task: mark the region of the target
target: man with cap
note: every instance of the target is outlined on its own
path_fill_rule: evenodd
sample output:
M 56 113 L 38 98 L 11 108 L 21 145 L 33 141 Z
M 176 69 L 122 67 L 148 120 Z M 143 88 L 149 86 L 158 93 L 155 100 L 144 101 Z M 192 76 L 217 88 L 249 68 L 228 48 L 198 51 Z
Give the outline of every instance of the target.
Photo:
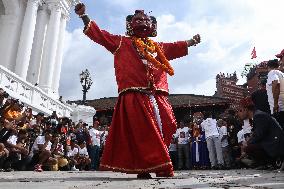
M 278 59 L 279 58 L 280 69 L 283 73 L 284 69 L 284 48 L 279 54 L 275 55 Z
M 197 33 L 192 39 L 173 43 L 159 43 L 152 40 L 148 37 L 155 37 L 157 34 L 156 28 L 157 24 L 155 17 L 149 16 L 142 10 L 136 10 L 134 15 L 130 15 L 126 17 L 126 27 L 128 36 L 114 35 L 104 30 L 101 30 L 93 20 L 92 22 L 85 13 L 85 8 L 84 4 L 80 3 L 75 6 L 75 12 L 83 21 L 85 26 L 84 33 L 95 42 L 103 46 L 114 55 L 114 64 L 119 96 L 116 105 L 108 137 L 101 160 L 100 167 L 101 170 L 109 170 L 129 173 L 138 174 L 137 178 L 151 178 L 150 173 L 155 173 L 159 177 L 169 177 L 173 176 L 173 168 L 167 149 L 169 145 L 176 128 L 176 121 L 170 104 L 168 100 L 168 89 L 167 74 L 173 75 L 174 71 L 169 62 L 171 60 L 184 56 L 188 54 L 188 47 L 197 45 L 200 41 L 200 37 Z

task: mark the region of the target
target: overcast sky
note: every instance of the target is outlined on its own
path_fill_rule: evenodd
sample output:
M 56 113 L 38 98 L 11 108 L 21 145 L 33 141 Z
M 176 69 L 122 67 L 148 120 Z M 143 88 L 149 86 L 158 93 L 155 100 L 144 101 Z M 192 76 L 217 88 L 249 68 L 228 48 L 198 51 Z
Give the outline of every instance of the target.
M 252 62 L 258 62 L 275 58 L 275 54 L 279 53 L 284 47 L 284 0 L 183 0 L 80 0 L 87 5 L 87 12 L 91 19 L 95 20 L 100 27 L 114 34 L 125 34 L 125 17 L 130 14 L 133 14 L 136 9 L 143 9 L 151 15 L 156 17 L 158 22 L 158 36 L 152 40 L 170 42 L 189 39 L 194 35 L 198 33 L 201 35 L 202 41 L 198 46 L 189 48 L 189 55 L 170 62 L 176 71 L 174 77 L 168 77 L 169 83 L 170 93 L 175 94 L 192 94 L 213 95 L 216 89 L 216 84 L 215 77 L 219 72 L 232 73 L 236 71 L 241 84 L 245 81 L 240 76 L 245 64 L 253 61 L 250 59 L 252 50 L 255 45 L 258 58 Z M 113 56 L 101 46 L 88 39 L 82 32 L 83 24 L 79 18 L 72 12 L 68 25 L 65 40 L 65 49 L 60 84 L 60 95 L 63 95 L 65 100 L 74 100 L 82 98 L 82 88 L 79 81 L 79 75 L 82 70 L 89 69 L 94 83 L 87 95 L 87 99 L 93 99 L 117 96 L 117 87 L 115 79 L 113 64 Z

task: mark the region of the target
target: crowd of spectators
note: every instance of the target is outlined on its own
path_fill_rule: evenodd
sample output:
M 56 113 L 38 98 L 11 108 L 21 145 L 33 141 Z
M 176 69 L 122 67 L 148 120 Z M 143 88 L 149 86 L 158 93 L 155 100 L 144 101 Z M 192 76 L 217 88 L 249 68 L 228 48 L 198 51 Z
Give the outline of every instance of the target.
M 0 90 L 0 163 L 0 171 L 10 171 L 17 170 L 21 171 L 28 170 L 32 170 L 40 172 L 44 170 L 62 171 L 97 170 L 105 141 L 108 133 L 108 126 L 101 126 L 97 120 L 94 121 L 93 125 L 89 125 L 81 120 L 77 123 L 66 117 L 58 117 L 55 111 L 49 116 L 44 115 L 42 112 L 34 113 L 31 108 L 27 107 L 16 99 L 10 98 L 8 93 L 1 89 Z
M 177 131 L 173 136 L 171 144 L 169 148 L 169 152 L 175 169 L 226 169 L 246 167 L 248 168 L 269 169 L 284 169 L 284 164 L 283 162 L 284 156 L 284 75 L 283 70 L 284 60 L 284 49 L 276 56 L 279 60 L 275 59 L 267 61 L 267 66 L 268 72 L 266 80 L 259 83 L 259 89 L 241 101 L 238 110 L 229 110 L 216 118 L 212 118 L 212 114 L 208 112 L 203 113 L 199 112 L 195 113 L 191 122 L 185 124 L 183 121 L 179 122 Z

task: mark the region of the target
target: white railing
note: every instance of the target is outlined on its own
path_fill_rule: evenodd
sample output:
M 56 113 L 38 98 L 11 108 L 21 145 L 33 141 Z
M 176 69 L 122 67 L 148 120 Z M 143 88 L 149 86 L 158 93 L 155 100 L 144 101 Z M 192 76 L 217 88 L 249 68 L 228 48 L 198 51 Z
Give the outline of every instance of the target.
M 53 97 L 50 96 L 44 92 L 38 87 L 31 84 L 25 81 L 14 73 L 10 71 L 6 68 L 0 65 L 0 87 L 4 89 L 11 97 L 18 99 L 25 104 L 30 107 L 36 112 L 42 112 L 48 115 L 49 115 L 54 111 L 56 111 L 58 116 L 60 117 L 67 116 L 65 117 L 70 117 L 71 113 L 74 112 L 72 108 L 66 105 L 65 105 L 58 100 Z

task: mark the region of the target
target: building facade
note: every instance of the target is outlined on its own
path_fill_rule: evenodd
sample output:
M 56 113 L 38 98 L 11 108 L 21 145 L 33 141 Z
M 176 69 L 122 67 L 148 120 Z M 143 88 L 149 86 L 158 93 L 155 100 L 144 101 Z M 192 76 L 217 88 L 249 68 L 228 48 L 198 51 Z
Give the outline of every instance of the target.
M 70 11 L 72 7 L 78 1 L 72 0 L 0 0 L 0 87 L 4 89 L 13 98 L 18 99 L 25 104 L 30 107 L 36 112 L 43 112 L 50 115 L 55 110 L 58 116 L 63 116 L 72 117 L 77 120 L 81 117 L 93 117 L 95 111 L 93 108 L 68 104 L 60 102 L 58 93 L 63 53 L 63 48 L 66 24 L 69 18 Z
M 251 68 L 248 74 L 247 75 L 247 84 L 249 93 L 251 94 L 259 88 L 259 84 L 262 83 L 266 83 L 268 71 L 267 66 L 267 61 L 264 61 Z
M 247 96 L 248 92 L 246 86 L 242 85 L 237 85 L 238 78 L 237 77 L 236 72 L 232 73 L 234 74 L 228 74 L 223 73 L 217 74 L 216 79 L 216 86 L 217 90 L 214 96 L 219 97 L 225 98 L 229 100 L 231 104 L 231 108 L 235 109 L 237 108 L 240 101 L 242 99 Z
M 17 75 L 23 80 L 37 86 L 49 95 L 53 94 L 58 95 L 58 91 L 63 53 L 63 44 L 66 26 L 69 16 L 70 9 L 74 3 L 73 0 L 0 0 L 0 49 L 1 65 Z

